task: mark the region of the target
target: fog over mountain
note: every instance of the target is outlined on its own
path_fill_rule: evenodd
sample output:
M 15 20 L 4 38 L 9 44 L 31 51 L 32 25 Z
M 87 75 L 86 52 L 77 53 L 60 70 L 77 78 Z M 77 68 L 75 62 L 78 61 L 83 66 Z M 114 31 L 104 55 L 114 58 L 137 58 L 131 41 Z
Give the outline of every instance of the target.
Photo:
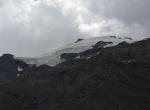
M 149 28 L 150 30 L 150 14 L 149 9 L 150 1 L 148 0 L 88 0 L 0 0 L 0 55 L 7 52 L 12 53 L 18 56 L 36 56 L 37 54 L 41 54 L 55 49 L 67 43 L 75 41 L 77 38 L 81 37 L 83 38 L 97 36 L 112 35 L 129 36 L 135 38 L 140 38 L 149 37 L 150 33 Z

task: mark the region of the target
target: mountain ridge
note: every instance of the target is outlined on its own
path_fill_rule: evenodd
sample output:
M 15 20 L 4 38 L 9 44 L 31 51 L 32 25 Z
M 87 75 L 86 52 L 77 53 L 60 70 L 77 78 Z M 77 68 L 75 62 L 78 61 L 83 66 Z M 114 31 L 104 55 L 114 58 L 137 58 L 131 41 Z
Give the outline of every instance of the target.
M 44 64 L 46 64 L 50 66 L 54 66 L 60 63 L 66 61 L 63 59 L 61 59 L 61 55 L 67 53 L 80 53 L 87 50 L 92 49 L 94 45 L 99 42 L 100 44 L 100 40 L 101 42 L 101 46 L 99 43 L 99 46 L 102 47 L 108 47 L 117 45 L 122 42 L 132 43 L 137 41 L 139 40 L 133 40 L 132 38 L 126 37 L 123 38 L 114 36 L 105 36 L 103 37 L 95 37 L 87 39 L 77 39 L 80 41 L 72 43 L 71 43 L 64 46 L 55 50 L 55 51 L 45 54 L 41 55 L 40 57 L 34 58 L 27 58 L 21 59 L 24 61 L 29 64 L 36 64 L 38 66 Z M 106 41 L 106 44 L 102 44 L 103 43 L 105 43 Z
M 2 71 L 6 74 L 11 74 L 10 70 L 11 71 L 15 71 L 14 77 L 12 79 L 8 77 L 11 82 L 7 80 L 3 81 L 3 83 L 0 83 L 0 109 L 5 110 L 149 110 L 150 108 L 149 102 L 150 102 L 150 62 L 150 38 L 131 43 L 121 42 L 117 45 L 104 48 L 100 46 L 111 42 L 97 42 L 92 48 L 82 52 L 78 53 L 66 53 L 61 56 L 65 61 L 53 67 L 46 65 L 37 66 L 32 64 L 32 65 L 27 64 L 21 60 L 17 59 L 11 55 L 5 55 L 0 58 L 0 69 L 4 67 L 6 68 Z M 22 67 L 22 71 L 18 71 L 18 67 Z M 0 70 L 0 76 L 2 74 Z

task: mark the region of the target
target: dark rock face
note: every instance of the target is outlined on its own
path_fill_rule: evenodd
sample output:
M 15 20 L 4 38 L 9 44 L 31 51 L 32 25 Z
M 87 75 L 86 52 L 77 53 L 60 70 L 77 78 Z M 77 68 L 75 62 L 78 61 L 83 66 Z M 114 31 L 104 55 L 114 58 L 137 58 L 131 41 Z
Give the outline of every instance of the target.
M 52 80 L 62 75 L 64 71 L 63 69 L 59 69 L 54 67 L 50 67 L 46 65 L 42 65 L 38 67 L 34 66 L 32 67 L 30 67 L 26 69 L 19 74 L 21 74 L 20 78 L 28 80 L 34 80 L 32 81 L 37 80 Z
M 125 37 L 125 39 L 133 40 L 133 39 L 129 37 Z
M 9 54 L 4 54 L 4 55 L 0 57 L 0 81 L 10 81 L 15 80 L 17 75 L 19 72 L 18 71 L 18 67 L 23 68 L 25 68 L 29 66 L 22 61 L 17 60 L 13 58 L 13 55 Z
M 61 55 L 61 59 L 69 60 L 74 58 L 78 56 L 78 54 L 76 53 L 65 53 Z
M 112 38 L 118 38 L 115 36 L 109 36 Z
M 39 67 L 33 66 L 28 66 L 20 73 L 21 77 L 17 78 L 13 83 L 6 83 L 0 84 L 0 109 L 3 110 L 149 110 L 150 108 L 150 44 L 150 39 L 146 39 L 132 44 L 130 44 L 123 42 L 116 46 L 105 48 L 97 47 L 78 54 L 82 57 L 80 59 L 76 59 L 70 54 L 64 55 L 67 59 L 69 55 L 69 60 L 60 64 L 55 67 L 50 67 L 46 65 L 43 65 Z M 3 58 L 0 58 L 0 65 L 4 64 L 8 67 L 16 64 L 18 65 L 10 68 L 15 68 L 19 65 L 13 59 L 12 57 L 7 57 L 11 59 L 5 64 Z
M 94 48 L 104 47 L 105 46 L 109 44 L 112 44 L 114 42 L 108 42 L 100 41 L 96 43 L 93 47 Z
M 76 40 L 78 41 L 74 42 L 77 43 L 83 40 L 85 40 L 80 38 Z
M 5 54 L 1 56 L 1 59 L 6 60 L 14 59 L 13 58 L 14 56 L 10 54 Z

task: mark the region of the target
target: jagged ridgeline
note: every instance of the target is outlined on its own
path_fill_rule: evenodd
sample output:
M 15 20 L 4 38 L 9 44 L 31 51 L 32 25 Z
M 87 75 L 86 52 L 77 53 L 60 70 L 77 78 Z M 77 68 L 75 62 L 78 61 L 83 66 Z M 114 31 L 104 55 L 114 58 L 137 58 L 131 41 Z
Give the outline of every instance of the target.
M 95 38 L 89 39 L 78 39 L 75 43 L 67 45 L 55 51 L 41 56 L 36 58 L 19 58 L 9 54 L 1 55 L 0 60 L 0 110 L 149 110 L 150 108 L 150 43 L 150 39 L 139 40 L 139 41 L 129 38 L 120 38 L 113 36 L 108 36 L 106 37 Z

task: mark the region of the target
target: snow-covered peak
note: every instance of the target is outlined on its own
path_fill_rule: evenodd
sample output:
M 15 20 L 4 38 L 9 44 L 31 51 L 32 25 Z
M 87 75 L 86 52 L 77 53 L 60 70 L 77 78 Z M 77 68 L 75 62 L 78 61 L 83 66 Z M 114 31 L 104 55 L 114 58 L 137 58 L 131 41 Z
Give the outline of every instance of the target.
M 100 41 L 105 42 L 112 42 L 107 44 L 107 45 L 101 47 L 105 47 L 104 48 L 117 45 L 122 42 L 132 43 L 136 41 L 132 39 L 127 37 L 123 38 L 121 38 L 113 36 L 106 36 L 104 37 L 98 37 L 86 39 L 83 39 L 77 42 L 71 43 L 64 46 L 60 48 L 59 48 L 56 50 L 55 51 L 44 54 L 39 57 L 33 58 L 25 58 L 21 60 L 24 60 L 26 63 L 31 64 L 36 64 L 38 66 L 44 64 L 46 64 L 50 66 L 54 66 L 64 61 L 66 60 L 61 59 L 60 56 L 64 53 L 79 53 L 85 51 L 89 49 L 92 49 L 94 45 Z

